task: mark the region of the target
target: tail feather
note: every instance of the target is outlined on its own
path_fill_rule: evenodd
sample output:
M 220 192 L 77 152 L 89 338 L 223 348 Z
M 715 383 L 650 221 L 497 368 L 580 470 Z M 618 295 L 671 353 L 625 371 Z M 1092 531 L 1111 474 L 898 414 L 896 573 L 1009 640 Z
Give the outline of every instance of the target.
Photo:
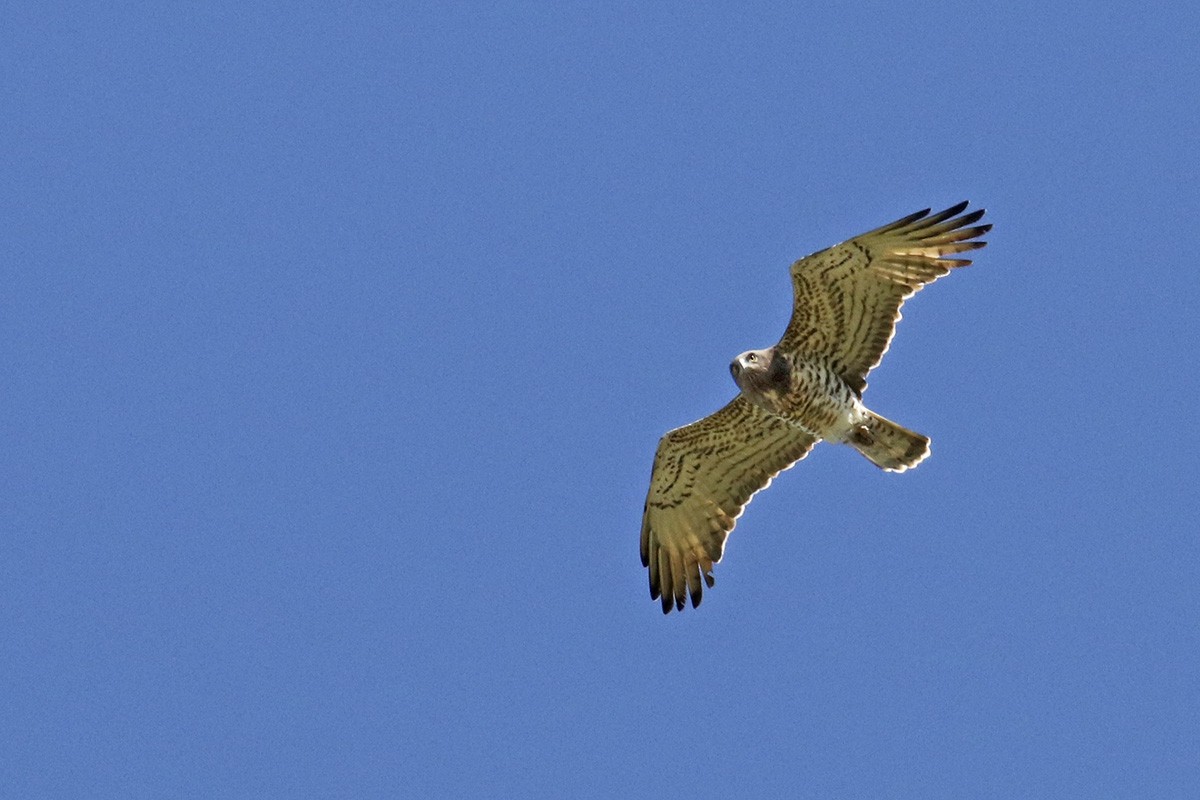
M 928 456 L 930 451 L 930 440 L 923 435 L 907 429 L 873 412 L 869 412 L 868 420 L 848 437 L 848 442 L 877 466 L 889 471 L 902 472 L 915 466 Z

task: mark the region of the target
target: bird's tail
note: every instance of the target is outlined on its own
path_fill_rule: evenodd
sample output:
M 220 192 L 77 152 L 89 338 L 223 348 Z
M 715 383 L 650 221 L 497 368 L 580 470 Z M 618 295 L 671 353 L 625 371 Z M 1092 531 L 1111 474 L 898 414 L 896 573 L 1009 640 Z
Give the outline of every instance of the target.
M 875 465 L 889 471 L 901 472 L 915 466 L 928 456 L 930 440 L 925 436 L 905 428 L 883 417 L 868 411 L 869 416 L 866 422 L 857 429 L 846 440 Z

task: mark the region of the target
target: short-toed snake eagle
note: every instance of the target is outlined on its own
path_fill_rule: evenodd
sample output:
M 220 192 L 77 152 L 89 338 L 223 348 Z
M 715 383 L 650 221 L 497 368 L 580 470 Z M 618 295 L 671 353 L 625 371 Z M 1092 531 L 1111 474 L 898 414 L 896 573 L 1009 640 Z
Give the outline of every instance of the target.
M 985 246 L 978 238 L 992 227 L 976 224 L 985 212 L 981 209 L 965 214 L 966 201 L 933 215 L 927 209 L 808 256 L 791 265 L 795 307 L 783 338 L 772 348 L 741 353 L 729 367 L 741 392 L 726 407 L 696 422 L 668 432 L 659 443 L 644 511 L 640 547 L 642 563 L 648 568 L 651 598 L 661 600 L 663 612 L 700 604 L 704 586 L 713 587 L 712 566 L 722 558 L 725 541 L 749 500 L 778 474 L 806 456 L 818 440 L 847 443 L 884 470 L 900 472 L 916 465 L 929 454 L 929 439 L 875 414 L 861 403 L 868 372 L 880 362 L 892 339 L 903 302 L 923 287 L 970 260 L 948 257 Z

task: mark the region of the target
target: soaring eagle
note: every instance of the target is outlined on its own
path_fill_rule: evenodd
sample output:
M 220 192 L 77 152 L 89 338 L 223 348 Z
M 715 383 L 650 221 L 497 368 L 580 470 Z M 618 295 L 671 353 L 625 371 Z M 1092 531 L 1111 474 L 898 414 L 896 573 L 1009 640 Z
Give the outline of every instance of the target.
M 963 215 L 967 201 L 935 214 L 926 209 L 796 261 L 791 268 L 795 304 L 788 327 L 775 347 L 742 353 L 729 366 L 740 393 L 725 407 L 705 418 L 667 433 L 658 444 L 642 524 L 640 547 L 642 564 L 648 568 L 651 599 L 661 599 L 663 613 L 701 603 L 704 586 L 713 587 L 712 565 L 720 561 L 728 535 L 751 497 L 781 472 L 805 457 L 818 440 L 849 444 L 883 470 L 901 472 L 918 464 L 929 454 L 929 439 L 868 410 L 862 402 L 867 376 L 889 348 L 904 300 L 952 269 L 970 264 L 969 259 L 948 257 L 986 246 L 980 238 L 992 225 L 976 225 L 985 212 L 981 209 Z

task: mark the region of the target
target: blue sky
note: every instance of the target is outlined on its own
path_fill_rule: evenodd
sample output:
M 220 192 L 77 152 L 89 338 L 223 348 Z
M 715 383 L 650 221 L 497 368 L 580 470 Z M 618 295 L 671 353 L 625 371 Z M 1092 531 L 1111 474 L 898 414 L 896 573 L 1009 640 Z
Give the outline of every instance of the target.
M 42 4 L 10 9 L 0 50 L 4 419 L 0 423 L 0 793 L 7 797 L 570 797 L 1185 798 L 1200 792 L 1200 518 L 1197 510 L 1196 235 L 1200 206 L 1200 12 L 1185 2 L 1089 9 L 1055 4 L 359 4 L 300 9 L 213 1 L 199 6 Z M 701 609 L 665 618 L 649 597 L 637 550 L 641 510 L 658 436 L 717 409 L 736 392 L 726 368 L 735 353 L 775 343 L 788 320 L 791 260 L 915 210 L 967 199 L 985 207 L 995 228 L 975 263 L 916 297 L 866 397 L 874 409 L 933 438 L 933 457 L 906 475 L 883 474 L 848 449 L 824 445 L 755 500 L 740 522 Z

